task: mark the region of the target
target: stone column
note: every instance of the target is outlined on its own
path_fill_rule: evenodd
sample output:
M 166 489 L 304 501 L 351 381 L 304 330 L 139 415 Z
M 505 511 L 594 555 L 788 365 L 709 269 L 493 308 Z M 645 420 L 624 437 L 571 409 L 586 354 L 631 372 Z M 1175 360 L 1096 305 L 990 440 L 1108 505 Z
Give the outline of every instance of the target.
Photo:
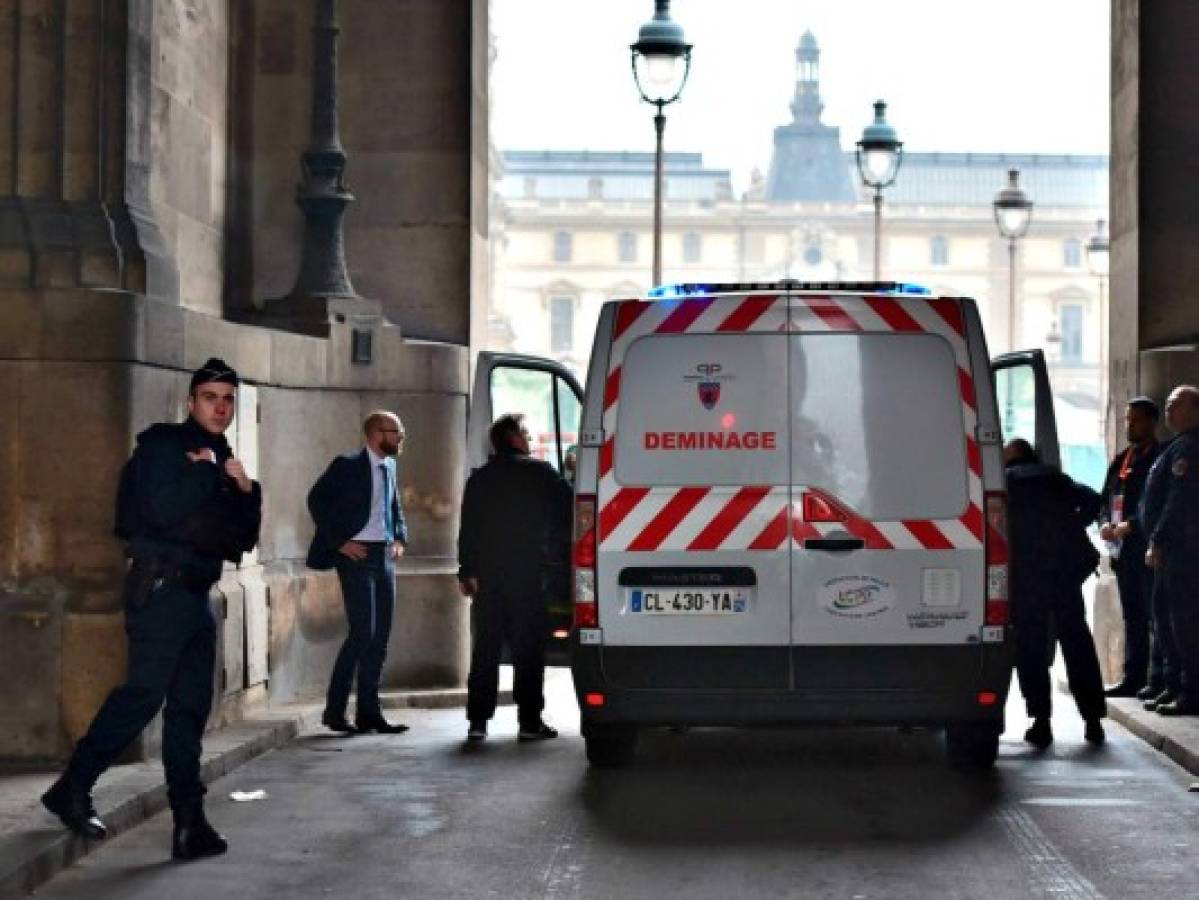
M 1199 244 L 1199 121 L 1190 113 L 1199 85 L 1199 63 L 1193 51 L 1193 36 L 1199 32 L 1199 7 L 1187 0 L 1112 0 L 1111 316 L 1109 329 L 1112 408 L 1118 412 L 1129 397 L 1144 392 L 1161 399 L 1171 386 L 1181 381 L 1199 381 L 1199 353 L 1194 348 L 1199 341 L 1199 255 L 1194 251 Z M 1119 443 L 1118 428 L 1109 429 L 1109 444 Z

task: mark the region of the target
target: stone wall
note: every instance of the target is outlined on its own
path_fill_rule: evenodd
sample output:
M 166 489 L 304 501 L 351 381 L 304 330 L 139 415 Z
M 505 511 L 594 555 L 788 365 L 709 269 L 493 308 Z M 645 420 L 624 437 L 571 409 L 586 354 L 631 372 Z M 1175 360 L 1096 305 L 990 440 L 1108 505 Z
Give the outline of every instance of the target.
M 485 78 L 472 96 L 472 20 L 482 19 L 485 48 L 486 3 L 451 0 L 342 0 L 340 5 L 341 117 L 342 143 L 349 157 L 345 183 L 357 199 L 347 212 L 347 251 L 351 280 L 359 294 L 382 302 L 384 314 L 411 336 L 466 344 L 470 340 L 472 123 L 485 116 Z M 229 304 L 235 310 L 251 309 L 290 292 L 298 268 L 301 221 L 293 198 L 300 177 L 299 154 L 308 140 L 311 83 L 312 15 L 310 4 L 286 0 L 247 0 L 240 13 L 236 81 L 255 113 L 241 122 L 235 140 L 246 158 L 239 163 L 253 190 L 246 214 L 251 218 L 252 259 L 241 259 L 242 272 Z

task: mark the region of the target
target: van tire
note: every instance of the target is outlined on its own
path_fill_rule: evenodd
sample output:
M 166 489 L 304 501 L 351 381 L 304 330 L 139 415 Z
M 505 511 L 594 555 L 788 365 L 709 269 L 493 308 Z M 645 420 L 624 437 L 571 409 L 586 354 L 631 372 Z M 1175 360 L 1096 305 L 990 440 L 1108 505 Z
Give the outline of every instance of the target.
M 946 745 L 947 757 L 950 765 L 956 768 L 973 771 L 989 771 L 994 765 L 997 758 L 1001 726 L 994 723 L 970 723 L 946 726 Z
M 585 736 L 586 754 L 590 765 L 597 768 L 615 768 L 627 766 L 633 762 L 638 740 L 638 730 L 632 726 L 611 726 L 593 727 L 586 730 Z

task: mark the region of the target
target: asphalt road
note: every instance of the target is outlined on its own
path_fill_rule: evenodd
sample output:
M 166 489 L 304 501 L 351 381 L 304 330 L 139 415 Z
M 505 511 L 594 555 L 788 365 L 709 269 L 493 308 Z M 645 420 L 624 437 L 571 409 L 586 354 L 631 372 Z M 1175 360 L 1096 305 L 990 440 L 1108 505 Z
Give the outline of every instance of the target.
M 400 718 L 414 727 L 407 735 L 341 738 L 312 733 L 246 766 L 214 785 L 209 801 L 210 816 L 233 845 L 226 857 L 181 865 L 168 860 L 170 817 L 166 813 L 116 839 L 38 891 L 42 898 L 365 898 L 848 898 L 1199 898 L 1199 794 L 1188 794 L 1189 775 L 1111 722 L 1108 743 L 1097 750 L 1085 744 L 1068 698 L 1058 696 L 1053 749 L 1038 755 L 1019 740 L 1026 723 L 1018 703 L 1012 703 L 998 768 L 990 777 L 957 773 L 945 767 L 939 737 L 929 732 L 900 733 L 893 729 L 752 731 L 711 729 L 649 734 L 632 769 L 594 772 L 587 769 L 569 680 L 558 675 L 551 689 L 550 717 L 564 730 L 561 739 L 543 744 L 517 744 L 513 709 L 501 710 L 487 744 L 477 751 L 462 750 L 465 723 L 459 710 L 414 712 Z M 230 791 L 262 788 L 270 795 L 260 802 L 232 803 Z

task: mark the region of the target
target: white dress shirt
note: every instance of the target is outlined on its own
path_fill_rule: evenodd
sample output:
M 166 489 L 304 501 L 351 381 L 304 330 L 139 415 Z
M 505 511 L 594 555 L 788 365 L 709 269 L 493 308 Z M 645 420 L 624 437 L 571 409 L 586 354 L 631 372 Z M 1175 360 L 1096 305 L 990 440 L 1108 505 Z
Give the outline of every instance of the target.
M 370 466 L 372 483 L 370 513 L 364 528 L 351 539 L 358 541 L 382 542 L 387 540 L 385 521 L 385 507 L 384 470 L 382 466 L 387 465 L 390 480 L 390 466 L 387 459 L 376 454 L 368 446 L 366 450 Z M 392 489 L 394 497 L 395 484 L 393 479 Z

